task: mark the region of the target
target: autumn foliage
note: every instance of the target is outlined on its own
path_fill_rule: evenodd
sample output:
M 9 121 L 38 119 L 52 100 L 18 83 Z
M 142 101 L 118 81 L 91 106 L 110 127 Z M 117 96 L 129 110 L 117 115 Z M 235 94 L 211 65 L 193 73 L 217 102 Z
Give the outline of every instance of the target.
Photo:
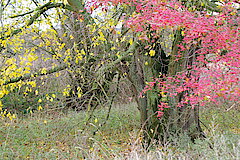
M 146 85 L 139 96 L 143 96 L 150 92 L 158 93 L 158 117 L 162 117 L 166 108 L 189 106 L 193 107 L 204 106 L 212 102 L 221 106 L 222 100 L 234 103 L 239 103 L 240 91 L 239 87 L 240 69 L 239 25 L 240 21 L 239 10 L 236 6 L 237 1 L 219 1 L 218 5 L 211 1 L 207 1 L 147 0 L 94 0 L 83 3 L 68 0 L 68 4 L 64 2 L 51 1 L 25 13 L 19 12 L 14 14 L 4 11 L 5 17 L 24 19 L 23 24 L 17 22 L 0 27 L 3 31 L 0 40 L 0 51 L 3 56 L 3 61 L 1 65 L 0 82 L 0 112 L 2 116 L 15 117 L 1 108 L 5 105 L 2 99 L 12 92 L 18 92 L 21 88 L 24 96 L 32 92 L 38 103 L 37 107 L 42 109 L 42 98 L 36 98 L 37 96 L 42 97 L 51 102 L 58 97 L 53 93 L 40 93 L 38 78 L 56 73 L 56 78 L 60 77 L 60 71 L 66 71 L 72 82 L 63 86 L 60 97 L 74 97 L 77 104 L 90 104 L 94 96 L 98 94 L 100 90 L 104 89 L 103 100 L 109 97 L 104 90 L 109 90 L 110 83 L 114 81 L 114 76 L 118 74 L 118 80 L 122 77 L 131 77 L 130 68 L 136 64 L 150 67 L 147 60 L 158 61 L 160 51 L 153 47 L 161 39 L 160 47 L 164 52 L 165 60 L 170 63 L 166 64 L 168 71 L 160 73 L 149 81 L 147 74 L 137 78 L 138 80 L 142 78 Z M 99 9 L 103 12 L 99 19 L 90 14 Z M 47 13 L 53 15 L 56 19 L 46 18 L 45 12 L 53 8 L 57 10 Z M 138 56 L 146 63 L 134 62 L 133 56 Z M 36 62 L 44 61 L 46 66 L 37 66 Z M 143 88 L 140 84 L 135 88 L 137 92 Z M 123 24 L 122 29 L 116 29 L 118 24 Z M 47 27 L 45 31 L 36 25 Z M 174 97 L 179 97 L 179 101 L 173 101 Z M 58 30 L 53 25 L 60 24 Z M 69 15 L 65 15 L 65 10 L 69 11 Z M 24 6 L 17 6 L 25 10 Z
M 178 51 L 176 55 L 171 55 L 176 63 L 184 59 L 188 59 L 187 64 L 181 64 L 184 69 L 174 74 L 170 73 L 159 77 L 153 77 L 152 82 L 148 82 L 142 94 L 149 92 L 157 85 L 160 98 L 158 116 L 162 116 L 165 108 L 173 107 L 168 104 L 168 100 L 175 96 L 181 94 L 181 101 L 174 105 L 181 107 L 185 105 L 189 105 L 193 108 L 196 106 L 206 106 L 210 101 L 220 106 L 222 99 L 232 102 L 239 103 L 240 91 L 239 85 L 240 71 L 240 58 L 239 27 L 240 19 L 234 2 L 224 2 L 218 6 L 218 11 L 201 10 L 197 10 L 194 6 L 190 8 L 185 6 L 178 1 L 161 1 L 157 0 L 145 1 L 129 1 L 116 0 L 112 1 L 103 1 L 104 4 L 115 4 L 134 5 L 136 9 L 135 13 L 125 21 L 125 25 L 130 28 L 135 32 L 140 33 L 138 38 L 143 41 L 151 41 L 147 34 L 149 30 L 156 33 L 167 28 L 181 35 L 182 39 L 178 46 Z M 161 35 L 155 34 L 154 39 Z M 200 4 L 203 6 L 206 4 Z

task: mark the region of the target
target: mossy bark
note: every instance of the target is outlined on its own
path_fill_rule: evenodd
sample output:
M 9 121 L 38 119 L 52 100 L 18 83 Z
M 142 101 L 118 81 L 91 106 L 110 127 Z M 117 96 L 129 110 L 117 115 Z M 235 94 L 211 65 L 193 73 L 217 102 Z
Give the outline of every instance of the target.
M 178 136 L 182 134 L 188 135 L 192 140 L 199 138 L 205 137 L 200 125 L 199 120 L 199 109 L 195 107 L 193 110 L 191 106 L 187 105 L 181 108 L 177 107 L 177 103 L 181 101 L 184 93 L 181 93 L 174 97 L 168 98 L 168 102 L 172 108 L 164 109 L 164 116 L 160 119 L 157 118 L 158 105 L 160 102 L 162 97 L 160 95 L 158 90 L 155 85 L 152 91 L 148 92 L 141 98 L 139 98 L 139 94 L 145 86 L 147 81 L 148 82 L 152 81 L 151 77 L 159 77 L 159 72 L 169 75 L 174 75 L 181 71 L 186 70 L 186 66 L 194 59 L 186 58 L 179 61 L 175 61 L 175 57 L 178 53 L 178 47 L 177 47 L 181 40 L 181 32 L 177 31 L 175 34 L 175 39 L 173 43 L 171 58 L 164 56 L 162 49 L 158 54 L 162 57 L 153 57 L 142 55 L 140 50 L 136 50 L 134 57 L 133 56 L 131 71 L 129 76 L 133 86 L 136 97 L 136 99 L 141 116 L 142 130 L 143 128 L 144 143 L 148 146 L 152 141 L 156 140 L 160 140 L 161 143 L 165 143 L 170 140 L 170 138 Z M 161 62 L 160 63 L 159 58 L 162 58 Z M 162 60 L 164 60 L 164 64 Z

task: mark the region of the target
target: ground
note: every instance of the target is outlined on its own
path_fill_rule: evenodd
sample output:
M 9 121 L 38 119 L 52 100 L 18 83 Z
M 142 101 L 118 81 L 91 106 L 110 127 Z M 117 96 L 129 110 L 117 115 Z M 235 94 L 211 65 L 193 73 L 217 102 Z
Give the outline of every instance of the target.
M 86 122 L 90 115 L 82 110 L 80 113 L 72 112 L 64 113 L 58 110 L 48 111 L 41 111 L 26 115 L 25 117 L 19 117 L 12 121 L 5 119 L 0 121 L 0 159 L 130 159 L 188 159 L 240 159 L 240 112 L 235 107 L 227 111 L 222 108 L 218 109 L 211 107 L 201 109 L 201 116 L 202 126 L 207 136 L 206 140 L 197 140 L 194 144 L 185 136 L 178 137 L 173 139 L 176 143 L 163 146 L 152 144 L 148 152 L 143 149 L 141 143 L 140 120 L 140 116 L 135 103 L 123 105 L 115 105 L 112 110 L 108 121 L 102 126 L 105 121 L 106 115 L 108 108 L 100 108 L 96 110 L 91 120 L 87 124 Z M 209 147 L 211 143 L 212 149 Z

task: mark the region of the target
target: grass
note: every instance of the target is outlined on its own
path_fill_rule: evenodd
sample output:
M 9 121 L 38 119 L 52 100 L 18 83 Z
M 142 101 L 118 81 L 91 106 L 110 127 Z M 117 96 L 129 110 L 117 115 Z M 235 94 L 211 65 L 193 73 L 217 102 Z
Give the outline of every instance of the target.
M 153 144 L 152 148 L 148 153 L 143 149 L 141 143 L 141 138 L 139 134 L 140 122 L 140 117 L 135 104 L 129 105 L 119 105 L 114 107 L 108 120 L 105 125 L 101 126 L 105 121 L 107 109 L 105 108 L 98 109 L 94 114 L 92 120 L 87 124 L 85 123 L 88 116 L 85 112 L 76 113 L 74 112 L 66 114 L 57 111 L 44 113 L 36 113 L 30 116 L 18 118 L 12 122 L 5 120 L 0 122 L 0 159 L 89 159 L 145 159 L 209 159 L 240 159 L 239 111 L 233 110 L 226 112 L 221 112 L 213 108 L 209 108 L 202 111 L 202 122 L 208 127 L 204 129 L 207 134 L 208 138 L 203 141 L 198 140 L 194 145 L 188 138 L 183 136 L 176 139 L 177 145 L 166 144 L 166 146 L 158 146 Z M 213 148 L 209 149 L 209 143 L 211 143 Z

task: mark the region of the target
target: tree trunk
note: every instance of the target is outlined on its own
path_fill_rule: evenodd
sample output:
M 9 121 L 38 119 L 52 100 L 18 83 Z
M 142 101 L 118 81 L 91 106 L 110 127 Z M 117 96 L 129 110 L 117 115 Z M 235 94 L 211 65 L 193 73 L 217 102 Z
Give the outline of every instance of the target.
M 144 142 L 148 147 L 153 140 L 160 140 L 161 143 L 165 144 L 166 141 L 169 141 L 170 137 L 174 137 L 178 136 L 182 134 L 186 134 L 193 140 L 200 137 L 205 137 L 200 126 L 199 119 L 199 109 L 197 108 L 192 109 L 192 107 L 187 105 L 181 108 L 177 107 L 176 103 L 180 102 L 183 97 L 183 93 L 180 94 L 173 98 L 169 98 L 168 102 L 172 108 L 164 109 L 164 116 L 160 119 L 157 118 L 158 105 L 162 98 L 157 91 L 157 86 L 151 91 L 146 93 L 142 98 L 139 98 L 139 94 L 145 86 L 146 82 L 152 81 L 151 77 L 158 77 L 160 72 L 163 74 L 171 75 L 175 75 L 177 73 L 186 69 L 186 65 L 189 61 L 193 61 L 193 59 L 187 58 L 180 61 L 175 61 L 175 56 L 178 50 L 177 44 L 181 41 L 180 31 L 177 31 L 175 37 L 173 44 L 172 51 L 170 60 L 166 55 L 161 48 L 158 48 L 159 53 L 155 57 L 146 56 L 139 51 L 135 52 L 134 58 L 129 78 L 132 82 L 139 110 L 140 110 L 141 118 L 142 129 L 143 129 Z M 145 62 L 149 62 L 146 66 Z

